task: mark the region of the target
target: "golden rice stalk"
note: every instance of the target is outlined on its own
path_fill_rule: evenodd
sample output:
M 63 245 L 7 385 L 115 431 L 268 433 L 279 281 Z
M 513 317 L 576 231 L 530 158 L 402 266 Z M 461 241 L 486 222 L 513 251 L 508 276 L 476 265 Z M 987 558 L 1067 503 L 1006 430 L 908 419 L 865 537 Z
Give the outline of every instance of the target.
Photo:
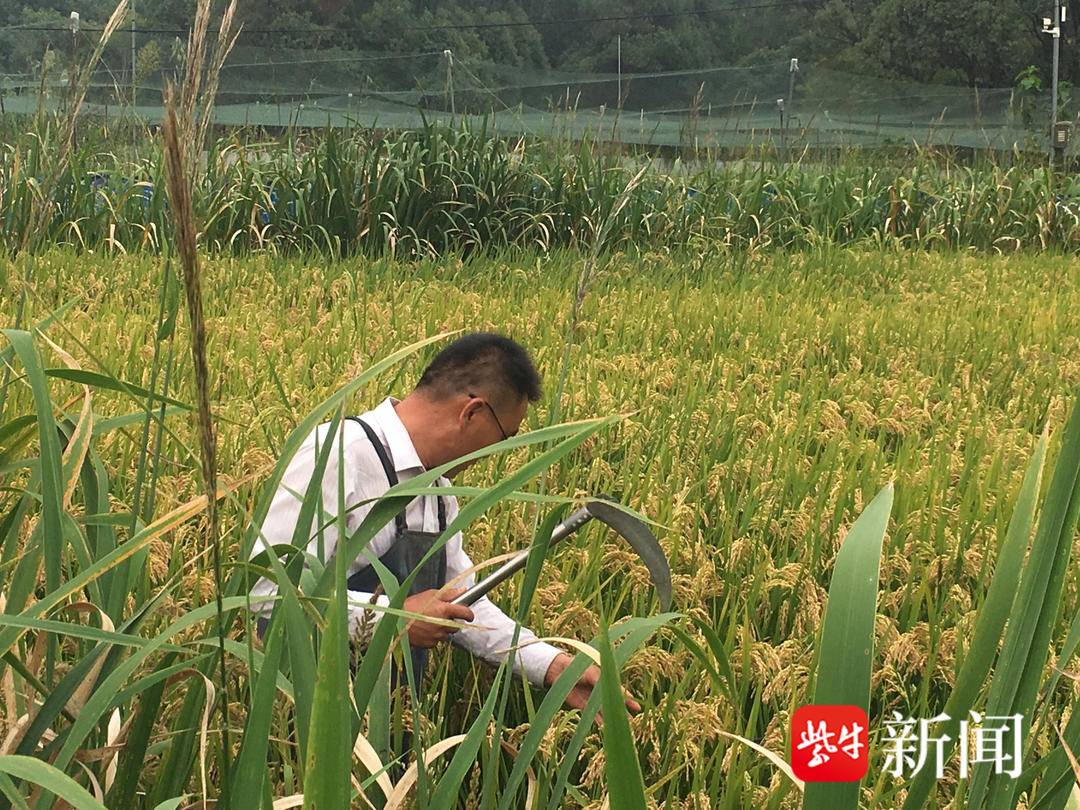
M 1072 751 L 1067 743 L 1061 730 L 1056 728 L 1059 740 L 1072 768 L 1076 782 L 1071 792 L 1074 798 L 1080 793 L 1080 762 Z
M 394 790 L 388 799 L 385 806 L 386 810 L 401 810 L 404 806 L 409 793 L 418 776 L 417 762 L 413 762 L 395 785 Z M 466 735 L 456 735 L 442 740 L 434 744 L 425 750 L 422 755 L 425 766 L 430 765 L 434 760 L 447 751 L 465 740 Z
M 3 700 L 3 707 L 4 713 L 3 724 L 0 728 L 0 739 L 14 726 L 17 719 L 17 706 L 14 682 L 13 667 L 8 665 L 0 676 L 0 696 Z M 4 611 L 6 607 L 6 596 L 0 592 L 0 611 Z M 10 654 L 15 656 L 15 650 Z
M 794 783 L 800 791 L 804 791 L 804 783 L 795 775 L 793 770 L 782 756 L 747 738 L 721 729 L 719 733 L 723 736 L 741 743 L 751 748 L 763 756 L 775 766 L 790 780 Z

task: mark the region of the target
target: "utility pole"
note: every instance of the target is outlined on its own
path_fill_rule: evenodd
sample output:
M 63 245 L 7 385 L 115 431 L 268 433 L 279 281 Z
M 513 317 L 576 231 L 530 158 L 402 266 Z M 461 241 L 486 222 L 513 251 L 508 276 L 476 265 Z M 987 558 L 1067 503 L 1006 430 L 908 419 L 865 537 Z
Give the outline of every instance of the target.
M 1042 17 L 1043 32 L 1050 35 L 1053 39 L 1051 112 L 1050 117 L 1050 139 L 1049 158 L 1051 167 L 1054 165 L 1057 151 L 1063 148 L 1067 139 L 1067 133 L 1062 132 L 1063 137 L 1059 137 L 1059 129 L 1057 120 L 1058 88 L 1059 58 L 1061 27 L 1065 20 L 1066 10 L 1061 0 L 1054 0 L 1053 17 Z
M 781 107 L 782 115 L 783 136 L 786 149 L 786 131 L 789 124 L 792 113 L 792 107 L 795 79 L 796 73 L 799 71 L 798 58 L 791 58 L 789 65 L 789 83 L 788 92 L 785 105 Z
M 76 142 L 76 129 L 77 111 L 75 107 L 76 95 L 77 38 L 80 25 L 80 14 L 76 11 L 71 11 L 69 19 L 69 28 L 72 34 L 69 73 L 69 98 L 72 120 L 71 148 L 74 149 Z
M 136 67 L 137 50 L 136 49 L 136 13 L 135 0 L 130 0 L 131 24 L 131 40 L 130 44 L 131 56 L 130 62 L 131 76 L 131 88 L 132 110 L 133 117 L 137 118 L 136 108 L 137 102 Z
M 798 58 L 791 58 L 789 68 L 789 85 L 786 104 L 789 117 L 791 113 L 795 80 L 795 75 L 799 70 Z
M 1055 0 L 1054 9 L 1053 47 L 1053 64 L 1051 118 L 1051 144 L 1050 159 L 1053 166 L 1056 152 L 1055 134 L 1057 119 L 1058 89 L 1059 58 L 1060 42 L 1061 19 L 1063 8 L 1060 0 Z
M 449 99 L 452 117 L 456 117 L 456 112 L 452 72 L 453 62 L 453 57 L 451 49 L 446 49 L 442 52 L 446 60 L 447 92 Z
M 617 109 L 621 108 L 622 104 L 622 78 L 621 55 L 621 34 L 617 36 L 617 64 L 618 86 L 616 106 Z
M 786 125 L 785 110 L 785 99 L 783 97 L 775 99 L 779 115 L 779 128 L 781 143 L 781 149 L 784 156 L 785 164 L 787 160 Z

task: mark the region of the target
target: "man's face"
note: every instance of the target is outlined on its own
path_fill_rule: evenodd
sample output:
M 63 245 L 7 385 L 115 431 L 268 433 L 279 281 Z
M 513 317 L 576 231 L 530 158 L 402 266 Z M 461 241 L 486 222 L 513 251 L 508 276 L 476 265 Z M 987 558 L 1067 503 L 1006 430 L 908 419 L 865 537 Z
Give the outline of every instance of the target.
M 456 457 L 468 454 L 501 441 L 510 436 L 516 435 L 527 412 L 528 400 L 524 396 L 516 402 L 511 399 L 504 401 L 488 397 L 481 390 L 462 396 L 456 427 Z M 474 460 L 455 467 L 448 473 L 449 477 L 455 476 L 473 464 Z

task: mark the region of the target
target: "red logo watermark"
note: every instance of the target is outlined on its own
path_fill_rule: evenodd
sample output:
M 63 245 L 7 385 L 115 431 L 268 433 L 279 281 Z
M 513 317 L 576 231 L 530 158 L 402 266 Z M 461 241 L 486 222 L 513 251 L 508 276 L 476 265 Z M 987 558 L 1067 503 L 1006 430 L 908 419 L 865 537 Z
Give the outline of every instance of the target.
M 845 782 L 861 780 L 868 770 L 868 721 L 866 713 L 859 707 L 851 705 L 804 705 L 796 710 L 791 721 L 790 746 L 790 761 L 794 775 L 806 782 Z

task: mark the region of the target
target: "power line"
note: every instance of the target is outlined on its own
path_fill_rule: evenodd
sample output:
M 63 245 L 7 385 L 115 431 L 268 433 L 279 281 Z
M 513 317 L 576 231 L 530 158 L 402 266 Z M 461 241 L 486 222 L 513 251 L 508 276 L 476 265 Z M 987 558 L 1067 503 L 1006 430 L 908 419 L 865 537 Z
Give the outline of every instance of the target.
M 333 64 L 420 58 L 434 56 L 443 56 L 443 50 L 411 53 L 346 57 L 334 57 L 281 61 L 263 61 L 244 63 L 226 63 L 222 69 L 264 67 L 272 68 L 284 66 Z M 740 66 L 722 66 L 622 74 L 624 81 L 699 75 L 726 72 L 743 72 L 775 67 L 789 64 L 787 59 Z M 608 83 L 618 81 L 615 74 L 583 74 L 573 76 L 565 75 L 546 81 L 516 85 L 510 85 L 499 89 L 527 89 L 566 84 L 577 85 Z M 458 62 L 465 61 L 477 68 L 516 69 L 516 67 L 459 58 Z M 33 74 L 6 74 L 11 77 L 26 76 L 33 82 Z M 120 68 L 116 72 L 125 75 L 131 72 L 129 68 Z M 106 69 L 100 66 L 98 70 Z M 163 74 L 168 69 L 162 69 Z
M 509 84 L 492 87 L 483 82 L 467 65 L 479 68 L 501 66 L 470 60 L 456 60 L 483 89 L 477 88 L 471 92 L 486 92 L 490 94 L 518 90 L 540 89 L 550 87 L 575 87 L 613 83 L 618 80 L 614 75 L 587 75 L 571 77 L 564 76 L 518 84 Z M 773 68 L 788 64 L 787 59 L 744 66 L 728 66 L 623 74 L 623 80 L 634 82 L 732 72 L 741 72 Z M 329 62 L 388 59 L 442 55 L 442 52 L 435 51 L 379 57 L 301 60 L 286 62 L 262 62 L 225 65 L 223 69 L 231 67 L 271 67 L 302 64 L 321 64 Z M 223 85 L 219 92 L 226 94 L 262 95 L 265 91 L 254 89 L 241 91 Z M 408 95 L 417 93 L 417 89 L 380 91 L 389 94 Z M 35 86 L 37 82 L 30 74 L 11 74 L 10 77 L 27 76 L 27 86 Z M 347 91 L 348 87 L 344 86 L 327 95 L 335 96 Z M 127 69 L 119 69 L 116 73 L 126 77 L 131 71 Z M 116 75 L 105 64 L 97 70 L 106 70 L 112 75 Z M 159 72 L 163 75 L 169 71 L 164 68 Z M 470 92 L 470 88 L 460 88 L 464 92 Z M 140 85 L 140 89 L 149 89 L 149 86 Z M 7 78 L 0 73 L 0 79 Z
M 739 6 L 730 6 L 708 9 L 559 19 L 469 23 L 459 23 L 419 26 L 400 26 L 396 30 L 416 32 L 456 30 L 478 30 L 573 25 L 640 20 L 656 20 L 689 17 L 703 17 L 713 15 L 805 5 L 803 0 L 773 0 Z M 242 28 L 238 35 L 311 35 L 345 33 L 370 33 L 370 28 L 353 28 L 331 27 L 306 29 L 292 28 Z M 188 29 L 136 28 L 130 30 L 137 34 L 187 36 Z M 10 30 L 48 32 L 68 32 L 68 28 L 61 26 L 12 26 L 0 26 L 0 30 Z M 88 33 L 101 33 L 102 28 L 83 28 Z
M 493 98 L 509 112 L 513 112 L 511 108 L 498 96 L 496 91 L 493 90 L 470 70 L 465 62 L 459 61 L 459 65 L 482 89 L 477 92 L 485 92 Z
M 376 61 L 380 61 L 438 56 L 442 56 L 442 51 L 412 53 L 375 56 L 339 57 L 281 61 L 264 61 L 244 63 L 227 63 L 222 66 L 223 70 L 235 68 L 273 68 L 285 66 L 306 65 L 314 65 Z M 106 71 L 113 75 L 117 74 L 128 76 L 132 72 L 130 68 L 119 68 L 115 71 L 109 69 L 107 65 L 101 64 L 94 71 Z M 34 73 L 19 73 L 17 74 L 0 74 L 0 78 L 24 78 L 32 84 L 36 81 Z M 169 68 L 164 68 L 159 71 L 163 74 L 168 72 Z
M 284 61 L 266 61 L 246 63 L 225 63 L 221 69 L 259 67 L 272 67 L 307 64 L 353 63 L 357 62 L 381 61 L 416 58 L 432 56 L 442 56 L 442 51 L 430 51 L 424 52 L 394 54 L 375 56 L 339 57 Z
M 742 66 L 722 66 L 684 69 L 668 71 L 659 71 L 622 74 L 622 81 L 638 81 L 650 79 L 681 77 L 718 73 L 750 71 L 776 67 L 789 64 L 787 59 Z M 584 85 L 613 83 L 619 80 L 616 74 L 585 74 L 577 76 L 569 76 L 556 77 L 548 81 L 539 81 L 526 84 L 510 85 L 495 89 L 529 89 L 560 85 Z M 488 63 L 483 63 L 471 59 L 467 60 L 459 60 L 473 65 L 478 68 L 487 67 L 502 67 Z

